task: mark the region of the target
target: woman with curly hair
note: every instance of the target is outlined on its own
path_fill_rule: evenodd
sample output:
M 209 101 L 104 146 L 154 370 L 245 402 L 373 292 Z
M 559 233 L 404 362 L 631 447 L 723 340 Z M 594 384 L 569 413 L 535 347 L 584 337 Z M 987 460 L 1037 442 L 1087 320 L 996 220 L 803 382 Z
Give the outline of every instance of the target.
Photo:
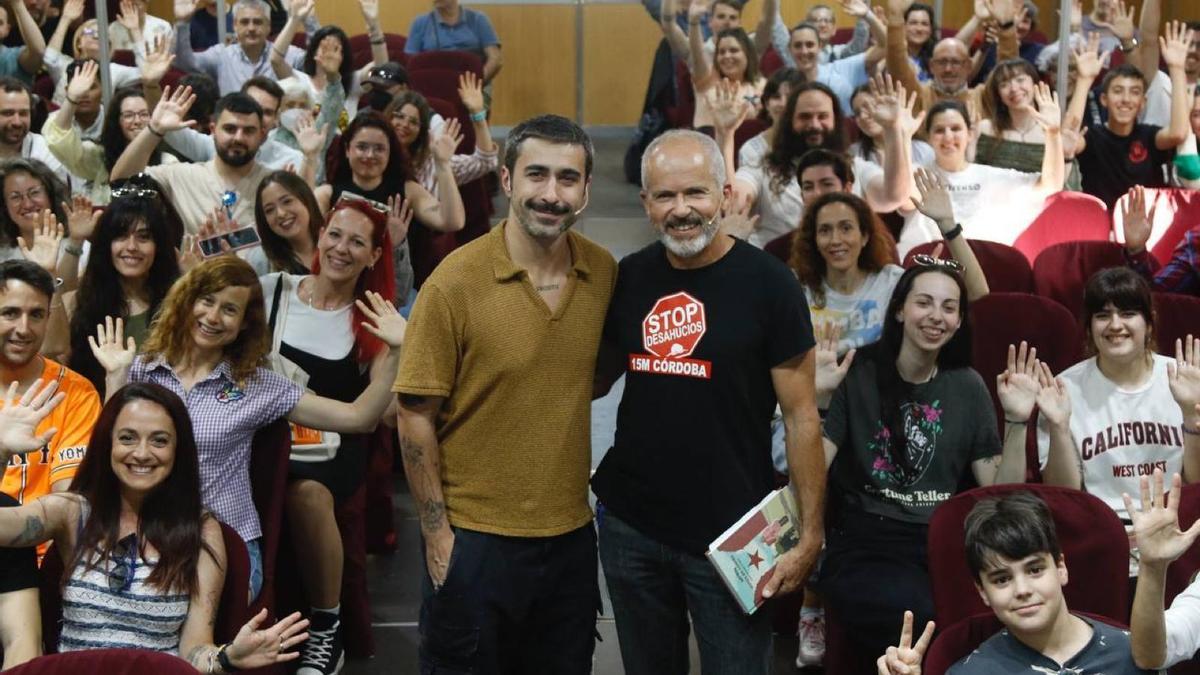
M 195 426 L 201 466 L 201 492 L 205 506 L 242 535 L 251 554 L 251 593 L 256 596 L 262 584 L 261 528 L 250 492 L 249 463 L 252 439 L 257 430 L 282 416 L 302 427 L 348 433 L 372 431 L 391 400 L 390 384 L 395 375 L 406 323 L 390 302 L 371 292 L 355 302 L 356 331 L 364 330 L 387 345 L 377 378 L 351 403 L 307 393 L 300 385 L 262 365 L 271 347 L 261 284 L 252 267 L 235 256 L 223 255 L 203 261 L 174 284 L 164 301 L 139 355 L 133 340 L 124 337 L 123 319 L 108 317 L 91 342 L 94 356 L 105 370 L 107 392 L 115 392 L 127 382 L 154 382 L 178 394 L 186 403 Z

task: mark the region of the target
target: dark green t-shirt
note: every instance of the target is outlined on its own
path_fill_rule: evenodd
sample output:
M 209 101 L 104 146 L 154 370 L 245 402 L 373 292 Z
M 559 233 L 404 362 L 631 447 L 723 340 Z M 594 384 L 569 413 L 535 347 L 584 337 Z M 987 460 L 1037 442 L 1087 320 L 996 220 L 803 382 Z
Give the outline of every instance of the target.
M 839 448 L 830 473 L 831 491 L 840 509 L 868 513 L 911 523 L 927 524 L 933 509 L 956 492 L 961 480 L 973 461 L 998 455 L 1001 450 L 991 399 L 979 374 L 969 367 L 938 372 L 930 382 L 914 386 L 908 399 L 902 404 L 908 466 L 898 458 L 899 442 L 892 437 L 882 418 L 880 394 L 876 380 L 876 364 L 872 355 L 862 354 L 864 358 L 856 359 L 841 386 L 836 390 L 824 423 L 824 435 Z
M 1132 660 L 1129 632 L 1086 617 L 1079 617 L 1093 627 L 1093 636 L 1081 651 L 1060 665 L 1056 662 L 1021 642 L 1007 630 L 1003 630 L 991 637 L 970 654 L 957 662 L 947 671 L 949 675 L 1011 675 L 1019 673 L 1057 673 L 1087 675 L 1149 675 L 1158 671 L 1139 669 Z

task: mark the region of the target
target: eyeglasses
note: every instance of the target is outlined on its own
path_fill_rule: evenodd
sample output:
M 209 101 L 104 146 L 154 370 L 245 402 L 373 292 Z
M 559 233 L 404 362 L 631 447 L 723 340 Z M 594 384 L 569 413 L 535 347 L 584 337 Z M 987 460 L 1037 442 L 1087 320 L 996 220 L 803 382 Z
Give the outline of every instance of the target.
M 110 561 L 116 562 L 108 572 L 107 578 L 109 590 L 120 594 L 130 589 L 135 577 L 137 565 L 138 549 L 136 532 L 120 540 L 112 549 L 109 557 Z
M 21 202 L 27 200 L 31 202 L 35 202 L 43 199 L 46 195 L 45 189 L 41 187 L 35 187 L 25 193 L 15 192 L 8 193 L 5 200 L 16 205 Z
M 128 111 L 120 113 L 120 121 L 125 122 L 142 121 L 150 119 L 151 115 L 149 111 Z
M 388 154 L 388 146 L 381 144 L 376 144 L 361 142 L 353 144 L 352 148 L 358 153 L 365 155 L 378 155 L 382 156 Z
M 956 272 L 961 272 L 965 269 L 959 261 L 952 259 L 944 259 L 936 258 L 928 254 L 918 254 L 913 257 L 913 262 L 918 265 L 924 267 L 935 267 L 946 268 Z
M 930 61 L 931 66 L 936 67 L 956 67 L 965 65 L 968 61 L 964 59 L 944 58 L 938 58 Z

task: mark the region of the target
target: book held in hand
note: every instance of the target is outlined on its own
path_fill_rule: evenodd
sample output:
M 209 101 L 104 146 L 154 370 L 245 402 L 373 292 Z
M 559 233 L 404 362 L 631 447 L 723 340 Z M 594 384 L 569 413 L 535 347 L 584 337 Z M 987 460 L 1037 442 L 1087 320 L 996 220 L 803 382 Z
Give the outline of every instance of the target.
M 706 554 L 746 614 L 753 614 L 763 602 L 762 590 L 773 575 L 777 559 L 785 553 L 798 545 L 800 536 L 798 511 L 790 485 L 770 493 L 756 506 L 709 545 Z

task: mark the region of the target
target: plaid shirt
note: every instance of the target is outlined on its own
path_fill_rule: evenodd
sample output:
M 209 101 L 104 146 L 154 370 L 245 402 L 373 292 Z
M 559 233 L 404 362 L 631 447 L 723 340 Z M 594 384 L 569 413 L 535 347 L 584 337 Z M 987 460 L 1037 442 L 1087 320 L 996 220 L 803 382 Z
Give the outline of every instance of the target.
M 143 355 L 138 355 L 130 371 L 129 380 L 133 382 L 151 382 L 167 388 L 183 400 L 191 417 L 198 453 L 203 504 L 223 522 L 231 526 L 248 542 L 261 537 L 261 528 L 252 495 L 249 473 L 249 461 L 253 437 L 258 429 L 290 412 L 302 397 L 303 389 L 286 378 L 264 368 L 259 368 L 242 389 L 232 379 L 228 361 L 222 361 L 212 373 L 185 392 L 179 379 L 170 365 L 160 357 L 150 361 Z
M 1161 266 L 1147 250 L 1135 255 L 1126 254 L 1126 258 L 1130 266 L 1150 282 L 1153 290 L 1185 294 L 1200 295 L 1200 226 L 1188 231 L 1174 250 L 1171 258 L 1165 266 Z

